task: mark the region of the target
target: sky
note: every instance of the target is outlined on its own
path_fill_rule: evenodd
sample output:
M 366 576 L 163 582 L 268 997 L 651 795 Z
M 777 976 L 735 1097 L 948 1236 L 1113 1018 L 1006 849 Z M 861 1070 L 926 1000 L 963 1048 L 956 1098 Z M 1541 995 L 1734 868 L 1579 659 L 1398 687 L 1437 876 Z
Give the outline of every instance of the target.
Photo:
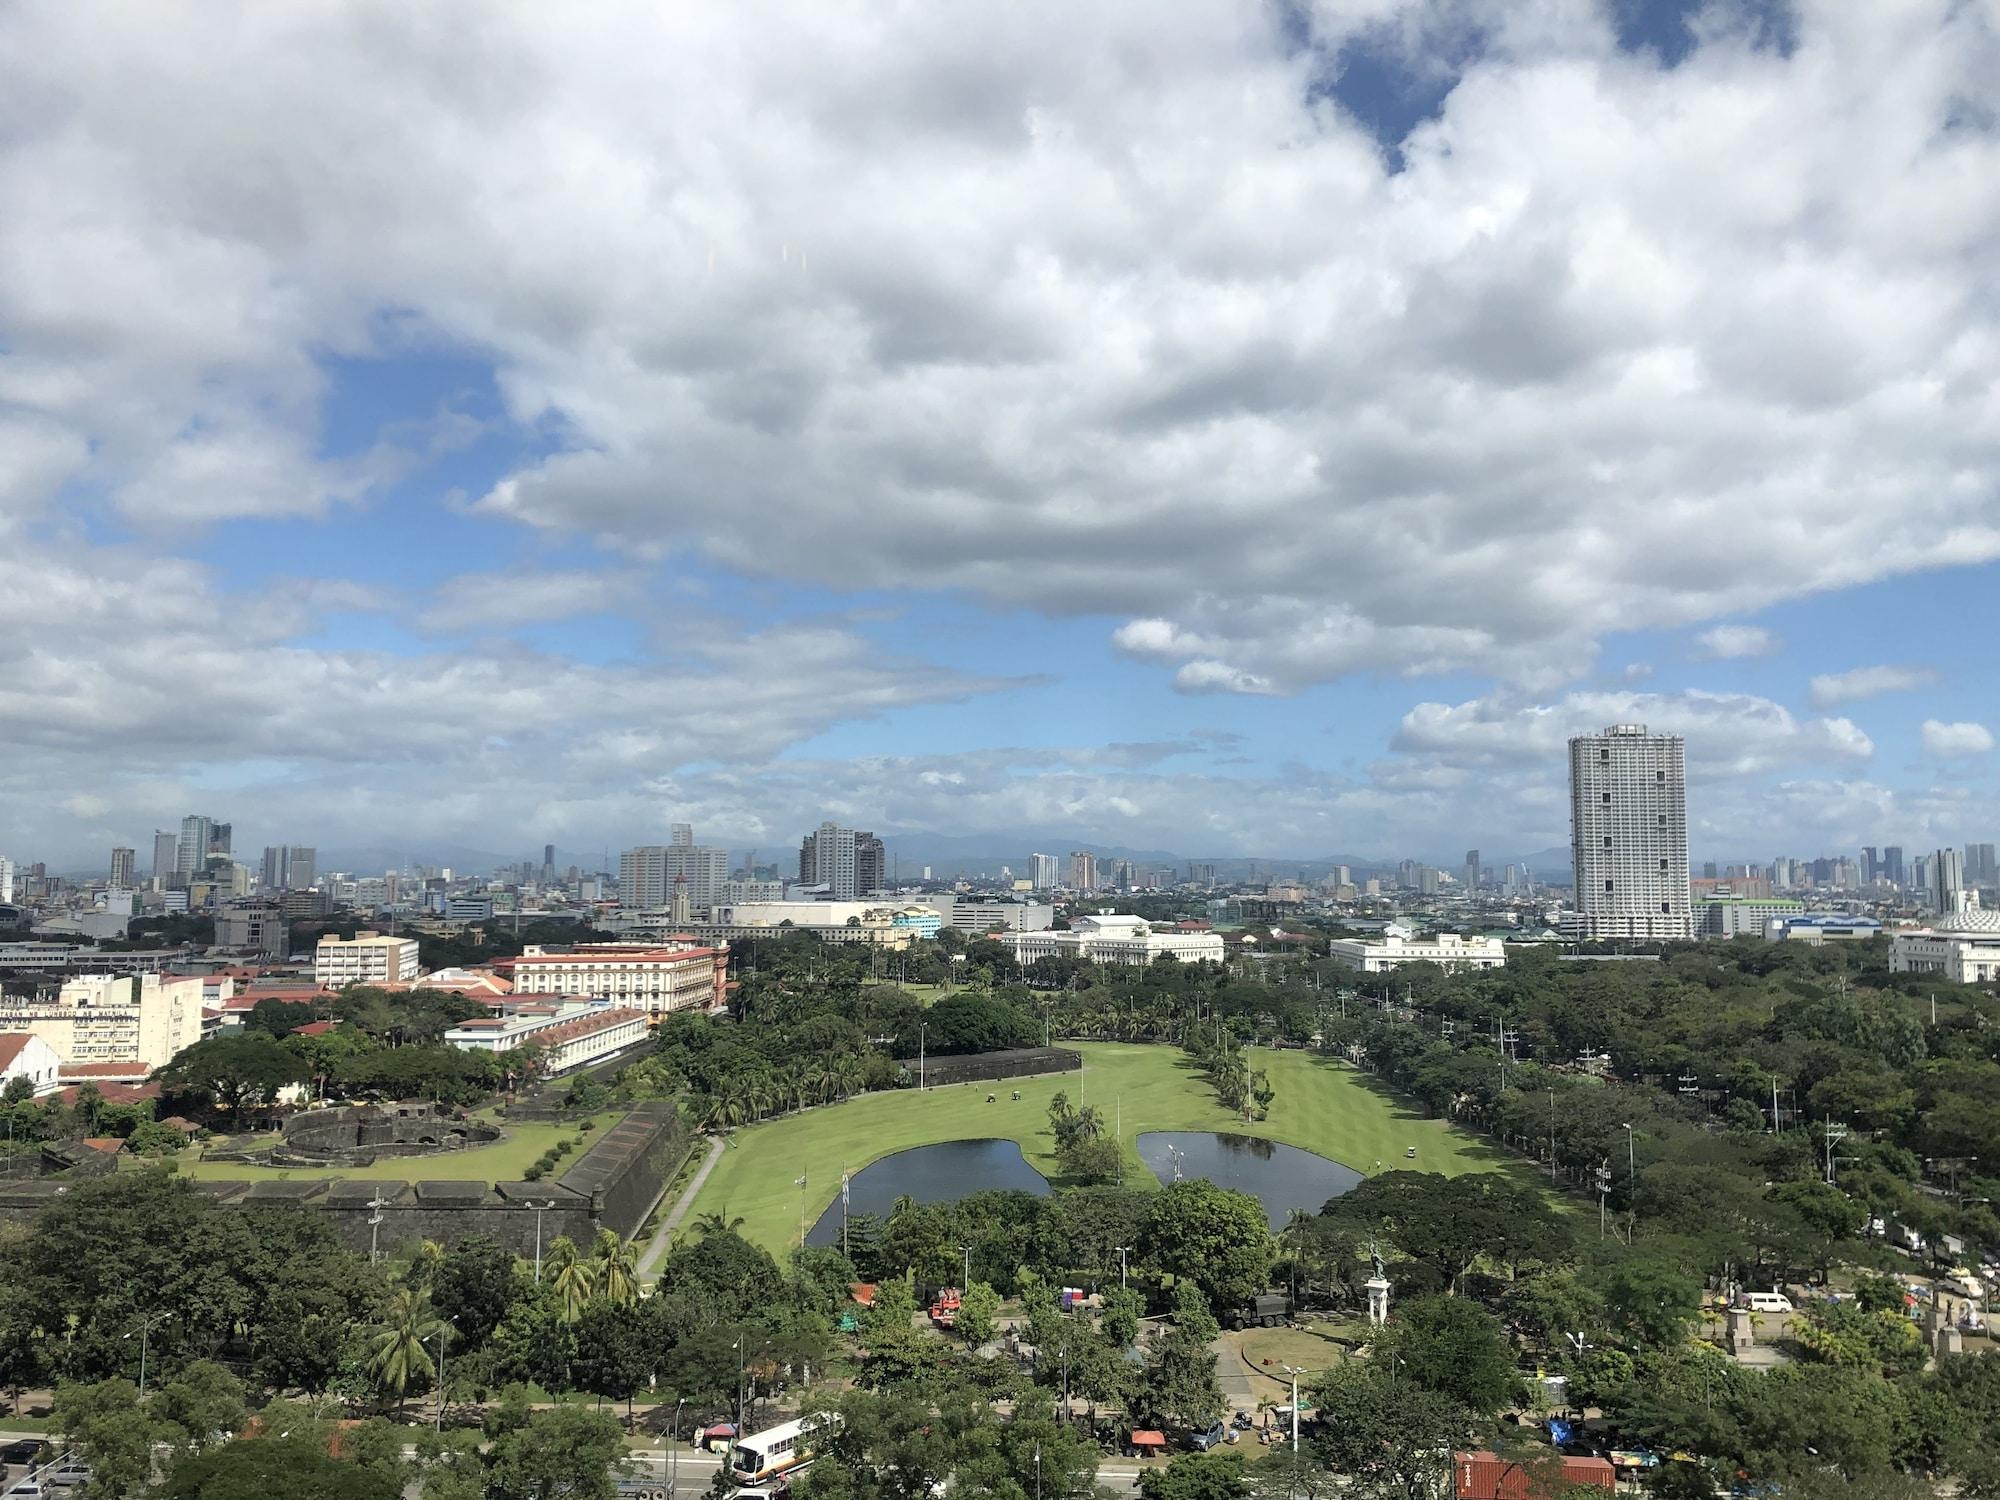
M 1203 855 L 1493 857 L 1565 844 L 1564 738 L 1626 720 L 1687 736 L 1694 857 L 1763 858 L 2000 838 L 1993 649 L 2000 609 L 2000 0 L 1373 0 L 992 6 L 331 3 L 130 5 L 28 0 L 0 12 L 0 854 L 92 869 L 193 810 L 234 821 L 238 846 L 582 853 L 662 840 L 671 821 L 773 858 L 824 817 L 889 834 L 989 836 L 999 851 L 1089 842 Z

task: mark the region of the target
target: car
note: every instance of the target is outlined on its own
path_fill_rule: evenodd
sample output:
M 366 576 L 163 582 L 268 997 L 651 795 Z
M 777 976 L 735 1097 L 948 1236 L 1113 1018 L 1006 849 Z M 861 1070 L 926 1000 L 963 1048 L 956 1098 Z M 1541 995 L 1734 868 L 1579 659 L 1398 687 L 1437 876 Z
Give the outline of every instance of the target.
M 1219 1421 L 1207 1428 L 1190 1434 L 1189 1443 L 1196 1451 L 1205 1452 L 1225 1441 L 1228 1436 L 1228 1429 Z
M 23 1464 L 32 1463 L 41 1455 L 45 1448 L 44 1442 L 38 1438 L 27 1437 L 14 1440 L 0 1447 L 0 1463 L 11 1464 Z
M 0 1500 L 44 1500 L 47 1493 L 39 1481 L 25 1478 L 5 1490 Z
M 44 1486 L 52 1490 L 65 1490 L 87 1486 L 92 1472 L 88 1466 L 77 1462 L 69 1462 L 53 1468 L 39 1477 Z

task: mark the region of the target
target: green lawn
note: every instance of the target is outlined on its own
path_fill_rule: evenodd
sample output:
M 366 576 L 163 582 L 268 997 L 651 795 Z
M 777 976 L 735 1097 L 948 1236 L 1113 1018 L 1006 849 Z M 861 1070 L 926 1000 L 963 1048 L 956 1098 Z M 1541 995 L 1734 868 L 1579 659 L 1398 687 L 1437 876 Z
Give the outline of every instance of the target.
M 1359 1075 L 1308 1052 L 1255 1050 L 1252 1064 L 1268 1071 L 1276 1093 L 1269 1120 L 1246 1124 L 1217 1105 L 1207 1081 L 1187 1067 L 1178 1048 L 1161 1045 L 1066 1043 L 1085 1055 L 1084 1073 L 870 1095 L 739 1129 L 693 1205 L 693 1215 L 714 1212 L 743 1217 L 746 1236 L 780 1254 L 798 1241 L 801 1202 L 808 1227 L 835 1198 L 842 1170 L 857 1171 L 885 1155 L 915 1146 L 953 1139 L 1005 1138 L 1017 1141 L 1031 1165 L 1048 1176 L 1055 1172 L 1046 1112 L 1053 1093 L 1066 1089 L 1074 1102 L 1093 1104 L 1118 1126 L 1126 1157 L 1128 1184 L 1156 1185 L 1136 1153 L 1136 1136 L 1150 1130 L 1225 1130 L 1262 1136 L 1319 1153 L 1367 1173 L 1406 1166 L 1448 1174 L 1493 1169 L 1499 1158 L 1475 1139 L 1369 1088 Z M 803 1195 L 794 1183 L 802 1171 L 809 1181 Z M 1420 1152 L 1414 1163 L 1404 1156 L 1413 1144 Z
M 261 1180 L 330 1178 L 403 1181 L 450 1180 L 500 1182 L 521 1180 L 525 1170 L 561 1139 L 581 1136 L 578 1146 L 557 1165 L 557 1175 L 575 1162 L 619 1115 L 609 1111 L 595 1117 L 591 1131 L 582 1131 L 581 1122 L 512 1124 L 483 1114 L 476 1116 L 482 1123 L 498 1124 L 505 1134 L 497 1143 L 460 1152 L 430 1156 L 383 1159 L 368 1167 L 338 1168 L 272 1168 L 229 1161 L 204 1161 L 198 1145 L 179 1155 L 180 1174 L 194 1179 Z

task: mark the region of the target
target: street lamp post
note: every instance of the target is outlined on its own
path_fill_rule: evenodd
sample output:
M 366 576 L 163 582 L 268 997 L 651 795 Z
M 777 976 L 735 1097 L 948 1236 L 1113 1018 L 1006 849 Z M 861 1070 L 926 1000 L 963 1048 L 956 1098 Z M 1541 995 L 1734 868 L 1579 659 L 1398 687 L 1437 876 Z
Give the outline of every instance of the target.
M 384 1220 L 382 1210 L 387 1200 L 378 1193 L 367 1203 L 372 1212 L 368 1222 L 371 1230 L 370 1265 L 379 1263 L 379 1229 Z
M 542 1278 L 543 1250 L 543 1215 L 554 1207 L 553 1200 L 537 1202 L 530 1201 L 527 1205 L 535 1214 L 535 1227 L 534 1282 L 538 1285 Z
M 1115 1247 L 1120 1255 L 1120 1280 L 1121 1290 L 1127 1286 L 1127 1257 L 1129 1250 L 1133 1247 L 1120 1245 L 1122 1246 Z
M 149 1340 L 151 1327 L 170 1319 L 175 1315 L 170 1311 L 142 1316 L 140 1320 L 141 1352 L 141 1363 L 139 1381 L 139 1396 L 143 1400 L 147 1387 Z M 123 1337 L 130 1338 L 129 1332 Z
M 925 1087 L 925 1064 L 927 1033 L 927 1023 L 920 1023 L 919 1092 L 923 1091 Z
M 438 1349 L 438 1364 L 437 1368 L 438 1402 L 434 1422 L 434 1431 L 440 1433 L 446 1402 L 445 1372 L 445 1351 L 449 1338 L 457 1328 L 455 1321 L 447 1320 L 437 1329 Z
M 1633 1127 L 1629 1122 L 1622 1125 L 1628 1137 L 1628 1225 L 1627 1241 L 1630 1245 L 1635 1237 L 1636 1219 L 1636 1151 Z
M 970 1259 L 972 1248 L 968 1245 L 959 1245 L 963 1258 L 963 1276 L 961 1284 L 961 1291 L 970 1287 Z

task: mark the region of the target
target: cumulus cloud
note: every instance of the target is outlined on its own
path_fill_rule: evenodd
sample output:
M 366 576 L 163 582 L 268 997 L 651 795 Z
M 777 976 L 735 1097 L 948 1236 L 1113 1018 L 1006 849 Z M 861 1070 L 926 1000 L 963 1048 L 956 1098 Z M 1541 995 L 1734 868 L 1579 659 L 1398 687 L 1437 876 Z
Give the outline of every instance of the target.
M 636 576 L 579 570 L 458 575 L 438 585 L 432 601 L 416 618 L 425 629 L 443 632 L 512 627 L 616 610 L 630 605 L 639 596 L 640 582 Z
M 478 512 L 647 555 L 693 549 L 738 569 L 847 587 L 946 586 L 1007 604 L 1168 624 L 1143 651 L 1192 691 L 1270 692 L 1361 672 L 1488 672 L 1545 690 L 1586 668 L 1609 630 L 1692 625 L 1834 586 L 2000 555 L 1999 312 L 1986 292 L 2000 206 L 2000 148 L 1975 109 L 2000 64 L 1990 9 L 1931 0 L 1896 6 L 1802 3 L 1788 50 L 1719 25 L 1674 69 L 1615 47 L 1601 4 L 1326 2 L 1293 27 L 1277 7 L 1021 6 L 883 19 L 875 6 L 817 0 L 786 13 L 624 4 L 578 26 L 524 0 L 440 29 L 418 9 L 150 7 L 75 2 L 0 16 L 10 86 L 0 104 L 0 315 L 9 353 L 0 404 L 30 430 L 3 514 L 38 509 L 66 482 L 148 526 L 235 515 L 321 515 L 377 496 L 397 452 L 328 453 L 320 440 L 328 355 L 368 358 L 439 344 L 484 355 L 529 454 L 472 501 Z M 1364 32 L 1461 65 L 1439 116 L 1402 143 L 1400 173 L 1322 88 L 1343 44 Z
M 1827 708 L 1848 702 L 1862 701 L 1890 693 L 1912 690 L 1935 683 L 1939 675 L 1931 669 L 1913 666 L 1880 665 L 1860 667 L 1842 673 L 1814 675 L 1810 684 L 1810 698 L 1815 707 Z
M 1701 657 L 1710 660 L 1726 660 L 1767 656 L 1777 650 L 1780 643 L 1772 633 L 1760 627 L 1733 625 L 1721 625 L 1699 634 L 1696 641 Z
M 1987 728 L 1976 722 L 1947 722 L 1931 719 L 1922 723 L 1922 745 L 1929 754 L 1942 758 L 1960 758 L 1987 753 L 1994 748 L 1994 736 Z

